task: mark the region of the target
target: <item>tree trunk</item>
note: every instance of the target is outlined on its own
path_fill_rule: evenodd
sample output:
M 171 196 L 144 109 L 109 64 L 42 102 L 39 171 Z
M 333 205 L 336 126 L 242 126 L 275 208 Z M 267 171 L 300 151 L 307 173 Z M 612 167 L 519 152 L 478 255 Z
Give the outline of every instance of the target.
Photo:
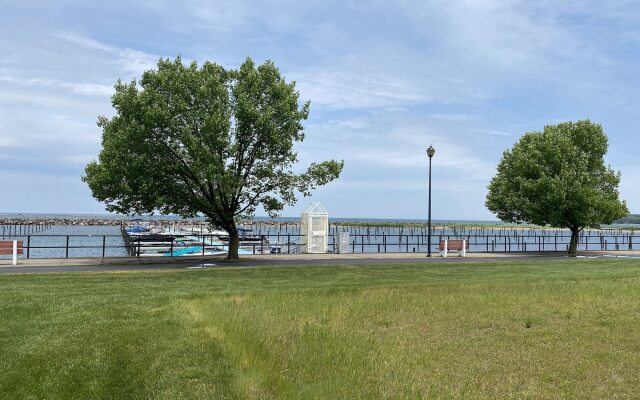
M 569 247 L 568 255 L 571 257 L 576 257 L 577 253 L 577 249 L 579 237 L 580 229 L 576 227 L 572 227 L 571 230 L 572 236 L 571 234 L 571 239 Z
M 229 246 L 228 251 L 227 260 L 239 260 L 239 234 L 234 222 L 232 222 L 226 229 L 229 235 Z
M 237 231 L 233 233 L 230 233 L 229 238 L 229 247 L 228 254 L 226 259 L 229 260 L 238 260 L 239 258 L 239 236 Z

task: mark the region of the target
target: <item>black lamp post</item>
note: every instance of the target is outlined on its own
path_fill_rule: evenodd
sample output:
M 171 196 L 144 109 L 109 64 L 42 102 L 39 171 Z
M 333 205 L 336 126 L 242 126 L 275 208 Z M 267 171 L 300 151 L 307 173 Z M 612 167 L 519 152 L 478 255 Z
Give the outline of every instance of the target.
M 430 145 L 426 152 L 429 158 L 429 171 L 428 194 L 428 253 L 427 257 L 431 257 L 431 160 L 435 153 L 435 149 Z

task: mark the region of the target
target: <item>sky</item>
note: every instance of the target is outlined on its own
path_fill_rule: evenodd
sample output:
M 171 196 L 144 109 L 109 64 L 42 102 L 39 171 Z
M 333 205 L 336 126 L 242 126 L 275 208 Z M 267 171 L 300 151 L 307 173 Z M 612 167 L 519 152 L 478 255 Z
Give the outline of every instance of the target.
M 104 205 L 95 201 L 81 179 L 86 163 L 98 157 L 102 133 L 95 123 L 99 115 L 113 116 L 110 98 L 116 80 L 130 81 L 156 65 L 159 58 L 181 56 L 184 60 L 210 61 L 236 69 L 247 56 L 259 63 L 272 59 L 286 79 L 294 81 L 302 99 L 311 101 L 311 114 L 305 125 L 306 140 L 296 146 L 302 166 L 327 159 L 342 159 L 346 163 L 341 177 L 285 210 L 283 216 L 298 216 L 311 201 L 320 201 L 333 217 L 426 219 L 428 162 L 425 150 L 431 143 L 436 150 L 432 167 L 432 215 L 434 219 L 495 220 L 484 205 L 487 187 L 504 150 L 511 148 L 524 132 L 542 130 L 545 125 L 587 118 L 602 124 L 610 139 L 606 162 L 622 173 L 620 192 L 632 212 L 640 213 L 640 134 L 640 5 L 635 1 L 548 0 L 304 1 L 172 1 L 158 0 L 93 2 L 87 1 L 0 1 L 0 212 L 104 214 Z

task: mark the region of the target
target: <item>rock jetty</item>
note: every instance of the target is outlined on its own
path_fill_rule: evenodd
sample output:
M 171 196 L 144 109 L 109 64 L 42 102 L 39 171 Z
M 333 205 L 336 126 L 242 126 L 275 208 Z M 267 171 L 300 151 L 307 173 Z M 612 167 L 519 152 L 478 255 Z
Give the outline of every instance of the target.
M 0 217 L 0 225 L 22 225 L 39 224 L 54 225 L 77 226 L 112 226 L 129 225 L 140 222 L 157 226 L 164 226 L 180 224 L 181 225 L 189 225 L 193 226 L 208 225 L 203 219 L 173 219 L 153 218 L 155 219 L 122 217 L 106 218 L 80 217 L 36 218 L 32 217 L 24 218 L 18 217 L 4 218 Z M 285 222 L 276 220 L 270 221 L 259 220 L 261 221 L 246 221 L 239 224 L 245 226 L 252 225 L 292 227 L 298 226 L 299 222 L 289 221 Z

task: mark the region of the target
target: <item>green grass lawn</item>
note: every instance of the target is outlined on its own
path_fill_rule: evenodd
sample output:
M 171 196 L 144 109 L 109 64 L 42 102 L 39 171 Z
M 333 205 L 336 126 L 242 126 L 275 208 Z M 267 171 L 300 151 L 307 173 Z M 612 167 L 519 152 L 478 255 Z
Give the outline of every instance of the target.
M 589 399 L 638 398 L 640 391 L 640 262 L 632 260 L 543 260 L 539 262 L 417 265 L 238 268 L 178 271 L 87 273 L 0 276 L 0 399 L 201 399 L 468 398 L 574 398 Z

